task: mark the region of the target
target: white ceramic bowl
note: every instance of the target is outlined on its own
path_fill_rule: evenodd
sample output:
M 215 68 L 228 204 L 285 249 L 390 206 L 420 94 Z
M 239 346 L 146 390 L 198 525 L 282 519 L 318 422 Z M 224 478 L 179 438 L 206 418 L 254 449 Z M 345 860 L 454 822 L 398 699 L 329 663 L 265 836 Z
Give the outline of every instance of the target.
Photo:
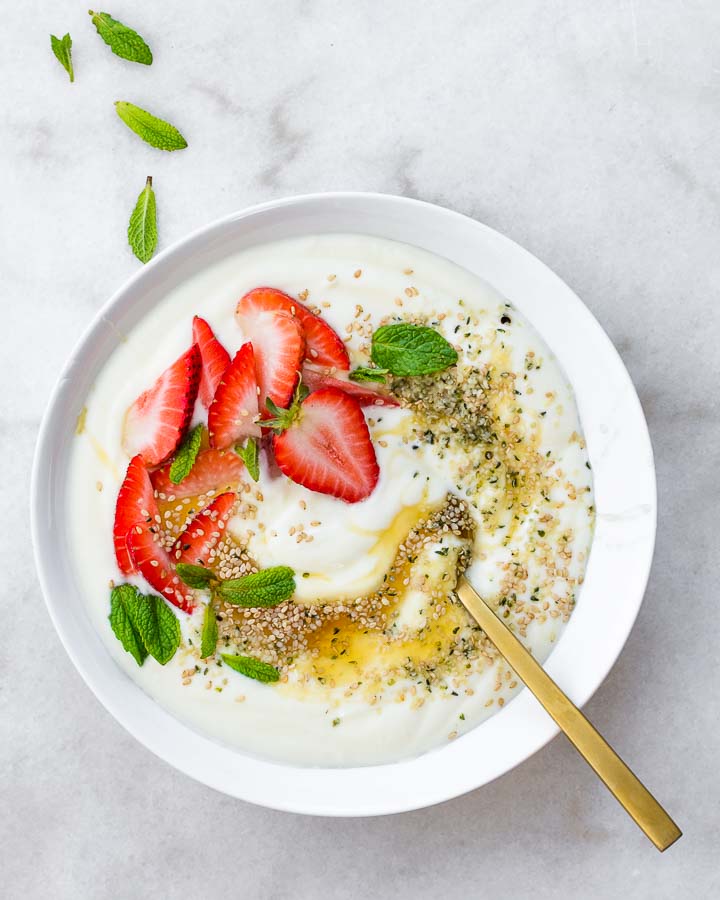
M 368 234 L 410 243 L 445 257 L 486 279 L 527 316 L 559 359 L 575 391 L 595 479 L 597 526 L 586 575 L 574 614 L 545 667 L 576 704 L 583 705 L 603 681 L 625 643 L 639 609 L 650 568 L 656 525 L 656 492 L 652 452 L 645 420 L 629 375 L 605 333 L 576 295 L 549 269 L 509 239 L 464 216 L 436 206 L 404 198 L 373 194 L 321 194 L 275 201 L 234 214 L 199 231 L 164 252 L 137 273 L 102 309 L 72 354 L 56 386 L 40 432 L 34 464 L 31 498 L 33 536 L 37 566 L 49 611 L 66 650 L 90 688 L 115 718 L 145 746 L 185 773 L 231 796 L 278 809 L 323 815 L 358 816 L 390 813 L 427 806 L 472 790 L 506 772 L 540 749 L 558 730 L 526 689 L 500 712 L 454 742 L 412 760 L 388 765 L 342 769 L 302 768 L 257 760 L 202 736 L 164 711 L 115 665 L 89 620 L 73 577 L 63 526 L 68 502 L 66 472 L 75 423 L 94 378 L 118 341 L 162 295 L 200 268 L 238 250 L 267 241 L 315 233 L 346 232 Z

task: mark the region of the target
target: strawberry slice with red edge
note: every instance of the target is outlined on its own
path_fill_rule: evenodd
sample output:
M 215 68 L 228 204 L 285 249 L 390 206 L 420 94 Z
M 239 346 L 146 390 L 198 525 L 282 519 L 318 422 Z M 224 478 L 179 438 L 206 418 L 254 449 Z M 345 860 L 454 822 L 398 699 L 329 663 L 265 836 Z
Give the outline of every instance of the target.
M 153 467 L 161 464 L 173 454 L 182 439 L 192 417 L 201 374 L 201 358 L 198 345 L 194 345 L 161 374 L 152 387 L 142 393 L 127 410 L 123 426 L 122 445 L 129 456 L 141 455 L 147 466 Z
M 177 499 L 207 495 L 210 491 L 221 492 L 236 488 L 243 479 L 246 471 L 245 463 L 235 452 L 209 449 L 199 453 L 189 474 L 178 484 L 174 484 L 169 477 L 170 468 L 169 464 L 151 474 L 150 479 L 155 490 L 162 500 L 169 497 Z
M 256 423 L 259 413 L 255 357 L 253 344 L 247 342 L 241 346 L 219 382 L 208 412 L 208 428 L 211 446 L 220 449 L 228 447 L 234 443 L 247 437 L 260 437 L 261 429 Z
M 196 604 L 190 589 L 177 576 L 171 556 L 160 542 L 160 533 L 159 526 L 149 526 L 142 524 L 137 524 L 130 529 L 127 536 L 128 547 L 136 568 L 150 586 L 176 607 L 186 612 L 192 612 Z
M 221 539 L 226 523 L 237 500 L 237 495 L 233 492 L 228 492 L 220 495 L 194 518 L 177 540 L 173 548 L 172 555 L 176 561 L 196 565 L 207 565 L 211 553 Z
M 382 386 L 369 383 L 359 383 L 351 381 L 346 372 L 336 372 L 331 369 L 306 362 L 303 366 L 302 373 L 302 380 L 311 392 L 326 387 L 334 387 L 354 397 L 361 406 L 375 406 L 396 407 L 400 405 L 399 401 Z
M 136 569 L 130 554 L 127 543 L 127 535 L 131 528 L 138 523 L 149 525 L 154 524 L 159 513 L 150 477 L 142 458 L 139 454 L 131 459 L 117 498 L 113 531 L 113 539 L 116 558 L 120 570 L 127 575 L 134 573 Z
M 306 340 L 305 358 L 320 365 L 330 366 L 343 371 L 350 369 L 350 362 L 346 346 L 340 337 L 322 317 L 314 313 L 304 304 L 278 289 L 267 287 L 258 287 L 245 294 L 238 303 L 235 314 L 240 322 L 245 317 L 269 311 L 278 311 L 285 312 L 296 317 L 303 329 Z
M 321 388 L 303 399 L 306 390 L 301 386 L 290 409 L 281 411 L 268 423 L 276 432 L 273 437 L 273 447 L 276 462 L 281 471 L 293 481 L 311 490 L 330 495 L 353 504 L 365 499 L 373 492 L 379 477 L 379 468 L 367 424 L 360 406 L 356 400 L 345 392 L 333 387 Z
M 230 364 L 231 359 L 229 354 L 216 337 L 212 329 L 205 319 L 195 315 L 192 328 L 193 340 L 197 345 L 202 359 L 202 369 L 199 387 L 199 397 L 205 409 L 209 407 L 212 401 L 223 374 Z
M 246 336 L 252 344 L 254 353 L 256 374 L 259 391 L 258 401 L 261 418 L 268 417 L 266 402 L 268 398 L 279 407 L 284 408 L 289 405 L 299 378 L 299 373 L 305 352 L 305 336 L 297 317 L 280 309 L 266 309 L 254 304 L 243 305 L 244 297 L 237 306 L 236 318 Z
M 346 346 L 340 337 L 322 317 L 311 312 L 306 306 L 298 302 L 295 314 L 300 321 L 305 333 L 306 341 L 306 353 L 305 358 L 319 365 L 330 366 L 342 371 L 348 370 L 350 366 L 350 360 Z

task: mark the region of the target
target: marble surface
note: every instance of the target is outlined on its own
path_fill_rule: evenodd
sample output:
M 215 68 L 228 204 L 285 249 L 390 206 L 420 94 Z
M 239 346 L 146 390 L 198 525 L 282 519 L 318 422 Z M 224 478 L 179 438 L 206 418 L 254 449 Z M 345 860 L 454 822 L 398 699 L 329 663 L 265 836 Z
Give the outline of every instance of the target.
M 182 897 L 197 894 L 264 898 L 453 897 L 705 898 L 720 894 L 718 745 L 717 536 L 720 231 L 720 52 L 720 7 L 712 0 L 652 0 L 469 2 L 235 2 L 154 4 L 123 0 L 110 11 L 137 27 L 152 44 L 156 62 L 149 69 L 118 60 L 97 38 L 81 3 L 31 1 L 5 8 L 0 153 L 3 205 L 0 227 L 3 398 L 0 434 L 7 508 L 18 511 L 3 528 L 0 665 L 0 853 L 4 896 L 69 898 Z M 71 345 L 103 302 L 139 265 L 124 245 L 128 214 L 147 174 L 155 176 L 162 247 L 204 223 L 248 204 L 293 193 L 339 189 L 387 191 L 436 201 L 476 217 L 520 242 L 550 265 L 578 292 L 611 335 L 635 381 L 649 421 L 658 467 L 660 516 L 656 557 L 643 611 L 618 663 L 586 711 L 676 817 L 686 836 L 660 858 L 561 737 L 519 768 L 475 793 L 432 809 L 372 820 L 323 820 L 280 814 L 233 801 L 188 780 L 142 749 L 97 703 L 65 655 L 45 611 L 34 573 L 26 509 L 31 455 L 48 394 Z M 127 98 L 175 122 L 190 142 L 187 151 L 167 155 L 141 144 L 116 118 L 111 101 Z M 71 86 L 49 50 L 48 32 L 73 34 L 77 82 Z

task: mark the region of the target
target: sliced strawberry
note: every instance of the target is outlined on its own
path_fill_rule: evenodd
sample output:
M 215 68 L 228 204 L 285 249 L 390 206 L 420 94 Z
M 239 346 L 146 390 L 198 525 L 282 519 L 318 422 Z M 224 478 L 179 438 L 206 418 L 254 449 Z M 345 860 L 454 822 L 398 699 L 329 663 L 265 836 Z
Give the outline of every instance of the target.
M 350 380 L 346 372 L 334 372 L 326 367 L 318 366 L 306 362 L 303 366 L 302 373 L 302 380 L 311 392 L 324 387 L 333 387 L 342 390 L 355 398 L 361 406 L 400 406 L 399 402 L 386 388 L 379 384 L 367 383 L 357 383 Z
M 210 490 L 219 493 L 236 487 L 242 481 L 245 474 L 245 465 L 238 455 L 232 451 L 210 449 L 199 453 L 189 474 L 178 484 L 174 484 L 169 477 L 170 466 L 169 464 L 151 474 L 150 478 L 154 489 L 163 499 L 171 496 L 178 500 L 207 494 Z
M 185 530 L 178 538 L 173 548 L 172 557 L 177 561 L 197 565 L 207 565 L 211 552 L 221 539 L 223 530 L 237 499 L 237 495 L 231 491 L 219 496 L 201 512 L 195 517 Z
M 351 367 L 348 352 L 342 339 L 322 317 L 317 315 L 299 301 L 278 289 L 266 287 L 252 289 L 239 300 L 235 315 L 241 320 L 246 317 L 269 311 L 281 311 L 297 317 L 304 331 L 306 340 L 305 358 L 320 365 L 331 366 L 339 370 L 347 370 Z
M 116 502 L 113 537 L 116 558 L 120 570 L 125 574 L 130 574 L 136 571 L 127 546 L 127 534 L 136 523 L 153 524 L 158 513 L 153 487 L 142 457 L 138 453 L 130 462 Z
M 250 436 L 260 436 L 261 431 L 256 422 L 258 415 L 258 398 L 255 359 L 252 343 L 248 342 L 242 345 L 229 366 L 223 374 L 208 412 L 208 427 L 211 446 L 221 449 L 228 447 L 235 442 Z
M 217 339 L 209 324 L 203 318 L 195 316 L 193 320 L 193 340 L 198 346 L 202 361 L 202 371 L 199 388 L 199 396 L 202 403 L 207 409 L 210 405 L 216 390 L 224 372 L 230 364 L 230 356 L 227 351 Z
M 254 305 L 242 306 L 242 299 L 235 314 L 244 334 L 253 346 L 259 395 L 258 401 L 261 418 L 268 417 L 266 401 L 269 397 L 280 409 L 288 406 L 292 397 L 305 351 L 305 337 L 298 319 L 289 312 L 275 309 L 263 309 Z
M 378 464 L 366 421 L 359 405 L 350 395 L 336 388 L 327 387 L 310 394 L 295 411 L 291 410 L 287 415 L 287 424 L 281 424 L 285 429 L 272 437 L 276 462 L 281 471 L 295 482 L 311 490 L 331 495 L 350 503 L 357 502 L 368 497 L 376 486 L 379 475 Z
M 310 361 L 319 365 L 330 366 L 342 371 L 348 370 L 350 366 L 349 356 L 344 342 L 324 319 L 314 314 L 299 304 L 297 315 L 305 332 L 307 346 L 305 358 Z
M 136 568 L 148 583 L 153 588 L 172 604 L 186 612 L 191 612 L 195 606 L 195 601 L 190 590 L 177 576 L 170 556 L 159 540 L 159 526 L 138 525 L 132 527 L 127 536 L 128 547 Z
M 201 358 L 197 345 L 193 344 L 191 348 L 162 373 L 153 386 L 139 396 L 126 412 L 123 426 L 122 443 L 124 449 L 131 457 L 139 453 L 149 467 L 159 465 L 172 455 L 180 442 L 191 420 L 200 380 Z

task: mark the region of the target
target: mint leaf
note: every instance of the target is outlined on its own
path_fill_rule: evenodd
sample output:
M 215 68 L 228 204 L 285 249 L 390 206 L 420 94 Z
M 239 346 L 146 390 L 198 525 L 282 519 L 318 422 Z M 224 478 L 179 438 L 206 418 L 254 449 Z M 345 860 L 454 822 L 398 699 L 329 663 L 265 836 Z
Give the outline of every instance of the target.
M 203 434 L 203 425 L 199 424 L 193 429 L 188 434 L 178 449 L 175 457 L 170 468 L 169 475 L 170 481 L 175 484 L 181 483 L 186 476 L 190 473 L 197 457 L 202 442 Z
M 68 73 L 70 82 L 74 82 L 74 72 L 71 54 L 72 40 L 68 32 L 60 39 L 53 35 L 50 35 L 51 41 L 51 48 L 55 56 Z
M 348 376 L 351 381 L 359 383 L 385 383 L 387 374 L 389 374 L 389 370 L 382 368 L 358 367 L 350 372 Z
M 235 451 L 243 460 L 246 466 L 249 476 L 257 483 L 259 479 L 259 449 L 258 442 L 253 438 L 249 438 L 244 447 L 236 446 Z
M 159 149 L 171 151 L 187 148 L 187 142 L 179 131 L 169 123 L 156 117 L 134 104 L 124 101 L 116 101 L 115 106 L 117 114 L 129 128 L 150 145 Z
M 109 619 L 114 634 L 120 641 L 124 649 L 132 655 L 139 667 L 143 665 L 148 653 L 139 634 L 134 626 L 128 607 L 136 602 L 137 590 L 130 585 L 124 584 L 111 589 L 111 608 Z
M 387 370 L 397 376 L 416 376 L 436 373 L 445 369 L 457 362 L 457 353 L 441 334 L 430 327 L 408 323 L 399 323 L 382 326 L 374 332 L 372 339 L 371 359 L 376 365 Z
M 137 201 L 130 218 L 128 228 L 128 241 L 135 255 L 141 262 L 146 263 L 151 259 L 157 245 L 156 204 L 154 192 L 152 188 L 152 177 L 148 175 L 145 187 L 138 197 Z
M 202 566 L 184 563 L 177 563 L 175 571 L 179 578 L 186 584 L 192 588 L 200 590 L 206 589 L 217 579 L 213 572 Z
M 112 589 L 111 596 L 111 610 L 109 619 L 114 632 L 126 650 L 132 654 L 138 665 L 142 665 L 148 654 L 152 655 L 161 665 L 165 665 L 173 656 L 180 643 L 181 634 L 179 621 L 162 598 L 156 595 L 142 595 L 133 585 L 123 584 Z
M 218 637 L 218 627 L 214 608 L 212 602 L 206 604 L 201 637 L 200 657 L 204 659 L 211 656 L 215 653 Z
M 89 10 L 90 15 L 99 35 L 115 54 L 124 59 L 150 66 L 153 60 L 152 53 L 144 39 L 132 29 L 111 17 L 108 13 Z
M 180 643 L 181 637 L 180 622 L 162 598 L 156 595 L 139 595 L 139 602 L 132 613 L 133 624 L 140 635 L 147 650 L 160 665 L 165 665 L 174 655 Z
M 278 670 L 274 667 L 270 665 L 252 657 L 221 654 L 222 661 L 231 668 L 244 675 L 264 683 L 278 682 L 280 676 Z
M 240 578 L 219 582 L 216 591 L 218 596 L 227 602 L 245 607 L 272 607 L 291 597 L 295 590 L 294 572 L 291 568 L 284 566 L 276 566 Z

